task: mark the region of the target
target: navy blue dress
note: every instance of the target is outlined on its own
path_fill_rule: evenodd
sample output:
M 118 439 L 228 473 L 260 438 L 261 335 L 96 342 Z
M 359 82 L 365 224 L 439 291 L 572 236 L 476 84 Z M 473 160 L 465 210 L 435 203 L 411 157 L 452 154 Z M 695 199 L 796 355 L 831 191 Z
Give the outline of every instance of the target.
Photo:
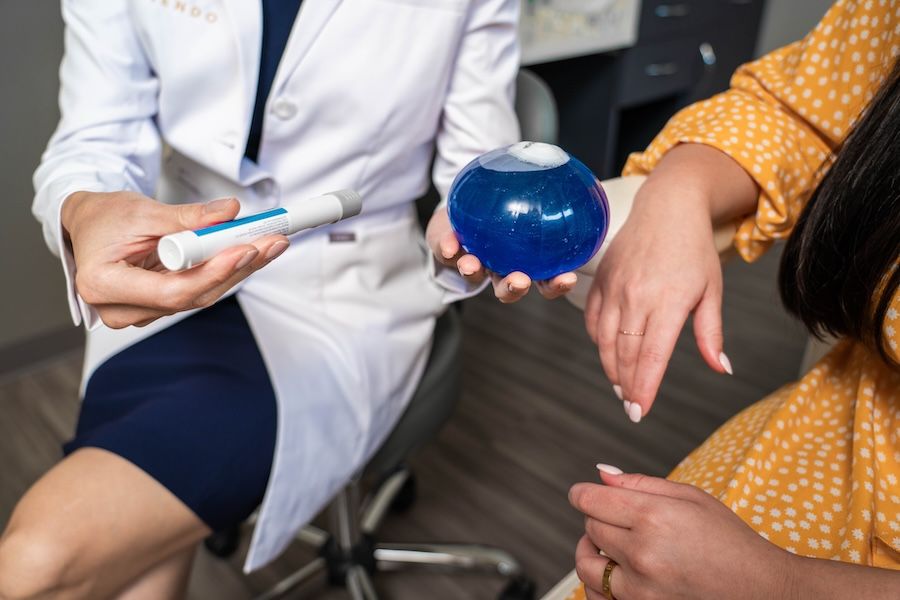
M 232 296 L 119 352 L 97 368 L 88 381 L 74 439 L 64 446 L 65 455 L 85 447 L 100 448 L 121 456 L 153 477 L 180 499 L 212 530 L 221 530 L 245 520 L 262 501 L 271 468 L 277 425 L 277 404 L 270 378 L 248 323 L 236 299 Z M 266 100 L 302 0 L 262 0 L 263 38 L 259 80 L 255 108 L 245 155 L 255 162 L 259 148 Z

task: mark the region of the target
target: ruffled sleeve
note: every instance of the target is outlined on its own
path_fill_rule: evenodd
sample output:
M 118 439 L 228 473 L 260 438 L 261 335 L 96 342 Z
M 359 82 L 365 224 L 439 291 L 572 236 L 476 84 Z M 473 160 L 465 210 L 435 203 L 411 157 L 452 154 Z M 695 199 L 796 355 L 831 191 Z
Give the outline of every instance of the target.
M 715 147 L 737 161 L 756 182 L 760 191 L 757 210 L 739 223 L 734 244 L 744 259 L 752 262 L 768 249 L 774 241 L 788 236 L 811 194 L 821 180 L 842 140 L 878 89 L 900 51 L 900 0 L 877 2 L 853 2 L 841 0 L 832 7 L 815 29 L 801 41 L 780 49 L 737 69 L 728 91 L 688 107 L 674 116 L 643 153 L 631 154 L 623 174 L 648 174 L 667 151 L 679 143 L 700 143 Z

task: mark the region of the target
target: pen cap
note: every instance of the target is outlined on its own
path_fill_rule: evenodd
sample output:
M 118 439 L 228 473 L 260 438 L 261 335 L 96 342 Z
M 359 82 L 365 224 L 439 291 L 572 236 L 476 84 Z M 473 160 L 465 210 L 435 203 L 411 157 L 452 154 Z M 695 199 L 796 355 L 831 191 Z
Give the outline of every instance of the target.
M 338 199 L 342 208 L 342 214 L 341 219 L 349 218 L 357 215 L 361 212 L 362 204 L 362 199 L 359 193 L 350 189 L 345 189 L 332 192 L 330 194 Z
M 164 236 L 159 241 L 157 250 L 160 261 L 167 270 L 174 271 L 189 268 L 205 260 L 202 244 L 199 237 L 193 231 L 184 231 Z

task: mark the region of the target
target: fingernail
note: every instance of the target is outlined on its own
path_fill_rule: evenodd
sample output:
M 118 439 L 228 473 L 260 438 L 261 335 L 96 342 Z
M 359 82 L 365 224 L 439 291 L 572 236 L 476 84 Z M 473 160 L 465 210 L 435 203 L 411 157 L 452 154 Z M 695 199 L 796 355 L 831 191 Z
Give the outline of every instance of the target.
M 237 271 L 242 269 L 255 259 L 259 252 L 258 250 L 254 249 L 250 250 L 243 254 L 242 258 L 235 264 L 234 270 Z
M 508 286 L 508 291 L 512 294 L 520 294 L 523 290 L 525 288 L 521 288 L 513 285 L 514 284 L 509 283 Z
M 627 401 L 628 400 L 623 400 L 623 405 L 626 415 L 629 415 L 630 413 L 631 402 Z
M 560 290 L 565 290 L 569 289 L 573 287 L 577 281 L 577 276 L 567 277 L 561 280 L 556 288 Z
M 463 276 L 469 276 L 473 275 L 475 271 L 470 268 L 460 268 L 460 271 Z
M 642 416 L 642 410 L 640 405 L 636 402 L 632 402 L 628 409 L 628 415 L 631 421 L 635 423 L 640 423 Z
M 615 466 L 601 463 L 597 463 L 596 468 L 600 471 L 612 475 L 619 475 L 624 474 L 622 470 Z
M 729 359 L 725 353 L 721 352 L 719 356 L 719 361 L 724 369 L 729 375 L 733 375 L 733 371 L 731 363 Z
M 620 400 L 624 400 L 621 386 L 614 384 L 613 383 L 612 388 L 615 394 Z
M 224 198 L 220 199 L 214 200 L 205 204 L 204 209 L 204 213 L 208 214 L 217 213 L 227 209 L 231 202 L 233 198 Z
M 266 255 L 266 260 L 272 260 L 280 255 L 289 247 L 289 243 L 285 241 L 278 241 L 270 247 Z

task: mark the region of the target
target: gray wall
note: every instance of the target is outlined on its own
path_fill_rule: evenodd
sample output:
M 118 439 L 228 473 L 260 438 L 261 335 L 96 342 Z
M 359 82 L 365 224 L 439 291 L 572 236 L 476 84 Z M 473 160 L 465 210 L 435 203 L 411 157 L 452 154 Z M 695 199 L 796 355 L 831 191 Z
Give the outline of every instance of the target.
M 62 27 L 58 2 L 47 0 L 0 1 L 0 115 L 0 182 L 3 194 L 0 217 L 0 272 L 3 281 L 0 305 L 0 361 L 9 362 L 8 351 L 25 341 L 47 336 L 71 326 L 65 301 L 62 273 L 57 260 L 50 254 L 43 242 L 39 227 L 29 211 L 33 195 L 31 175 L 39 161 L 40 155 L 58 119 L 57 99 L 59 62 L 62 54 Z
M 772 50 L 798 40 L 811 30 L 833 3 L 833 0 L 767 0 L 766 8 L 764 12 L 757 49 L 757 54 L 762 55 Z

